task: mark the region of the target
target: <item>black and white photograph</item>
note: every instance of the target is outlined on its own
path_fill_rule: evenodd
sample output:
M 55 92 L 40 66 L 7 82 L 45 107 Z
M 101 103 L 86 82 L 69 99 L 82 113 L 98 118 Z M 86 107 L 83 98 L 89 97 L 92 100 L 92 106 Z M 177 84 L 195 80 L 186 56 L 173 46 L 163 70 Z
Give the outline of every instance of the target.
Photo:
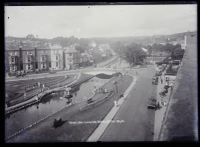
M 197 3 L 183 4 L 136 4 L 124 4 L 52 5 L 4 5 L 4 36 L 5 94 L 4 101 L 5 143 L 12 143 L 87 142 L 141 142 L 190 141 L 195 142 L 199 140 L 198 135 L 198 95 L 197 84 L 198 80 L 197 73 Z

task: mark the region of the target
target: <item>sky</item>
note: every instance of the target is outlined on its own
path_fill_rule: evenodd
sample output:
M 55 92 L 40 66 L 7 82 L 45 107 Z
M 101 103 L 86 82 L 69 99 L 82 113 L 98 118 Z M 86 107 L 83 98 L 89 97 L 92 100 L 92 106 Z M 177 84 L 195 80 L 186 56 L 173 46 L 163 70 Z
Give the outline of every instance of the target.
M 170 34 L 188 31 L 192 31 L 197 30 L 197 4 L 190 4 L 188 5 L 112 5 L 68 6 L 5 6 L 4 16 L 5 22 L 5 36 L 24 37 L 30 34 L 36 35 L 40 38 L 49 38 L 49 39 L 60 36 L 64 37 L 68 37 L 73 36 L 80 38 L 85 37 L 85 38 L 92 37 L 112 37 L 135 36 L 146 36 L 153 35 Z

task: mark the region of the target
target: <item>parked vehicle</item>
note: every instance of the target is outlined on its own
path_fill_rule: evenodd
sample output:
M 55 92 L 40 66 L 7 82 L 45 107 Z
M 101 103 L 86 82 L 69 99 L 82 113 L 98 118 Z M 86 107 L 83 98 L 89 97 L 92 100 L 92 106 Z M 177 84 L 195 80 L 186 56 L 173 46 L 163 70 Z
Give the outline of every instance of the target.
M 161 97 L 165 97 L 168 92 L 168 89 L 165 89 L 165 90 L 159 93 Z
M 156 76 L 161 76 L 162 75 L 162 71 L 157 71 L 155 75 Z
M 147 109 L 152 109 L 156 110 L 157 108 L 157 106 L 155 105 L 150 105 L 150 103 L 147 107 L 149 108 Z
M 153 104 L 155 103 L 152 103 L 148 104 L 147 108 L 150 109 L 156 110 L 161 108 L 160 104 L 159 103 Z
M 152 83 L 153 85 L 157 85 L 158 83 L 158 77 L 156 76 L 155 75 L 152 79 Z
M 158 106 L 157 101 L 155 98 L 150 98 L 148 102 L 147 108 L 149 109 L 153 109 L 156 110 Z

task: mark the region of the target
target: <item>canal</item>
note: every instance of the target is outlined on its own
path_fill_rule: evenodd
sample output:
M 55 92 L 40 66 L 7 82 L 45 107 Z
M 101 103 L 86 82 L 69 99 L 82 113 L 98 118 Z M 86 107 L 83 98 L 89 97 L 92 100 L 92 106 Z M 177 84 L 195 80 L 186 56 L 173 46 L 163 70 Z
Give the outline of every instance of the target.
M 5 132 L 6 138 L 10 136 L 20 130 L 47 116 L 48 115 L 54 113 L 58 111 L 62 108 L 66 107 L 67 103 L 68 100 L 66 98 L 62 98 L 64 91 L 54 93 L 44 96 L 39 104 L 35 104 L 25 109 L 23 109 L 12 114 L 11 114 L 5 118 Z M 107 82 L 110 80 L 108 79 L 103 79 L 95 77 L 93 77 L 93 78 L 81 84 L 77 90 L 78 91 L 73 92 L 72 103 L 80 103 L 81 101 L 85 101 L 85 100 L 93 95 L 94 88 L 98 88 L 102 86 Z

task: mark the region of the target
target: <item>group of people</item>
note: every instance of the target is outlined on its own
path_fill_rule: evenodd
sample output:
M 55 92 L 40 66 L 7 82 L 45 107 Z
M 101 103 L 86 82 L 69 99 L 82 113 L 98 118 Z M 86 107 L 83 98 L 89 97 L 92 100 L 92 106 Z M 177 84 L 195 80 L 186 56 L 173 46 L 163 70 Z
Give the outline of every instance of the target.
M 36 87 L 41 89 L 41 92 L 44 92 L 46 87 L 45 84 L 42 84 L 39 82 L 35 83 L 34 85 L 30 86 L 26 86 L 25 89 L 24 94 L 24 98 L 28 97 L 27 96 L 27 91 L 31 89 L 29 88 L 35 89 L 33 88 L 37 88 Z

